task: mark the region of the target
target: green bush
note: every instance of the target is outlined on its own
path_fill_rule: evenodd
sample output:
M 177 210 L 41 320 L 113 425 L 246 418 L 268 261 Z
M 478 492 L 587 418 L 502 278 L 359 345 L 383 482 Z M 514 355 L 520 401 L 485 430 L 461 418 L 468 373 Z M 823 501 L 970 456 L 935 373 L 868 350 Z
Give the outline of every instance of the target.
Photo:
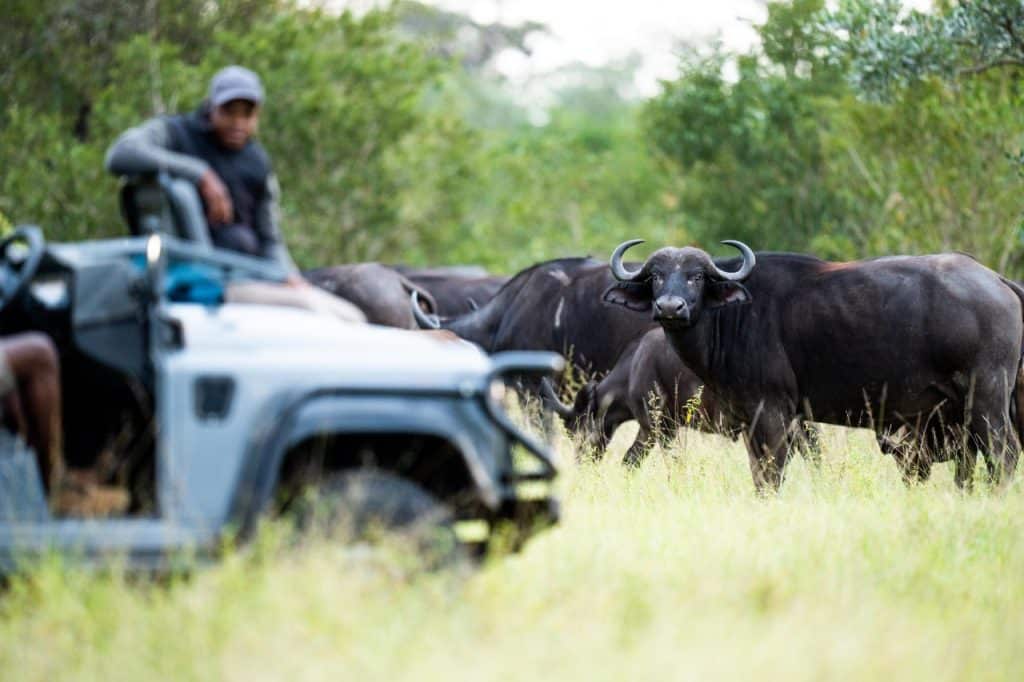
M 49 0 L 8 3 L 0 30 L 0 213 L 7 222 L 38 222 L 51 240 L 67 240 L 124 234 L 116 203 L 117 182 L 101 168 L 105 149 L 122 130 L 156 114 L 189 111 L 201 102 L 209 77 L 225 63 L 244 63 L 262 74 L 269 94 L 260 131 L 282 184 L 285 237 L 301 266 L 369 259 L 417 264 L 475 262 L 507 273 L 546 258 L 587 253 L 603 258 L 622 240 L 639 236 L 654 244 L 695 242 L 708 248 L 724 238 L 740 238 L 758 249 L 803 251 L 843 259 L 898 253 L 961 249 L 1010 274 L 1024 274 L 1020 256 L 1020 89 L 1014 71 L 992 66 L 979 76 L 952 78 L 949 64 L 962 62 L 964 72 L 987 59 L 1012 60 L 1014 43 L 999 43 L 999 29 L 960 3 L 930 19 L 915 18 L 891 39 L 898 6 L 847 2 L 830 15 L 819 0 L 769 3 L 760 47 L 742 56 L 718 51 L 685 57 L 662 93 L 637 107 L 620 96 L 636 66 L 627 60 L 603 69 L 569 68 L 546 125 L 535 126 L 485 64 L 458 62 L 458 37 L 399 31 L 395 8 L 360 15 L 330 13 L 296 0 L 155 1 L 131 17 L 114 0 Z M 938 53 L 933 31 L 952 31 L 966 41 L 959 49 Z M 872 82 L 885 91 L 886 98 L 861 99 Z M 857 51 L 864 40 L 893 50 Z
M 825 97 L 814 80 L 776 73 L 754 56 L 737 59 L 738 79 L 731 83 L 725 76 L 726 55 L 718 54 L 683 63 L 680 79 L 666 84 L 663 94 L 647 103 L 644 119 L 647 134 L 663 155 L 675 164 L 682 178 L 679 209 L 690 219 L 701 242 L 713 244 L 725 238 L 740 239 L 759 249 L 803 250 L 814 237 L 841 219 L 842 208 L 829 180 L 828 160 L 824 157 L 820 132 L 827 122 L 820 98 Z
M 616 124 L 589 128 L 575 121 L 554 120 L 546 126 L 477 133 L 482 141 L 476 161 L 478 174 L 461 227 L 437 236 L 435 253 L 427 253 L 427 260 L 477 261 L 501 271 L 512 271 L 542 259 L 589 253 L 604 259 L 618 242 L 635 235 L 657 242 L 675 242 L 687 239 L 685 230 L 666 207 L 673 202 L 674 178 L 664 172 L 647 151 L 629 112 Z
M 959 92 L 933 82 L 907 91 L 889 106 L 847 102 L 836 109 L 830 134 L 826 136 L 830 165 L 836 178 L 846 178 L 837 188 L 847 205 L 846 230 L 861 252 L 876 254 L 965 250 L 1000 271 L 1020 272 L 1019 245 L 1021 181 L 1010 152 L 1018 145 L 1021 98 L 1016 86 L 997 77 L 967 84 Z
M 867 27 L 847 21 L 846 41 L 855 54 L 836 46 L 835 17 L 823 21 L 822 2 L 799 0 L 792 3 L 771 3 L 768 22 L 759 28 L 764 46 L 747 55 L 715 54 L 683 60 L 678 77 L 645 106 L 644 125 L 647 137 L 676 169 L 683 189 L 679 205 L 701 243 L 711 245 L 725 237 L 739 238 L 760 249 L 805 251 L 826 257 L 847 259 L 891 254 L 965 250 L 998 270 L 1021 275 L 1020 248 L 1019 152 L 1021 93 L 1016 75 L 994 69 L 972 79 L 954 81 L 930 79 L 927 74 L 941 71 L 939 63 L 927 70 L 919 63 L 933 53 L 919 45 L 917 79 L 908 78 L 903 67 L 893 66 L 889 77 L 874 71 L 885 53 L 871 53 L 871 66 L 862 45 Z M 870 81 L 880 88 L 885 80 L 886 101 L 859 99 L 847 81 L 859 87 Z M 866 3 L 849 3 L 890 18 L 896 3 L 869 10 Z M 887 58 L 905 65 L 906 51 L 893 49 Z M 949 11 L 955 24 L 965 11 L 959 6 Z M 939 17 L 914 21 L 941 23 Z
M 685 221 L 674 210 L 681 192 L 675 177 L 650 153 L 637 125 L 635 113 L 614 91 L 614 83 L 630 75 L 620 67 L 594 87 L 577 84 L 546 126 L 529 126 L 522 111 L 510 111 L 507 93 L 496 82 L 428 52 L 430 45 L 396 31 L 393 10 L 334 14 L 287 2 L 227 2 L 186 4 L 178 15 L 159 2 L 152 6 L 154 16 L 125 20 L 113 2 L 49 1 L 35 12 L 26 4 L 0 30 L 0 43 L 36 45 L 18 68 L 0 68 L 0 82 L 11 83 L 9 104 L 0 114 L 0 154 L 6 171 L 0 176 L 0 211 L 14 222 L 37 222 L 54 241 L 117 235 L 125 231 L 116 207 L 117 181 L 102 170 L 103 153 L 119 132 L 156 114 L 191 111 L 201 100 L 210 75 L 226 63 L 242 63 L 262 74 L 268 93 L 260 133 L 282 185 L 284 235 L 300 265 L 308 266 L 369 259 L 418 263 L 477 262 L 510 272 L 540 259 L 589 251 L 603 257 L 626 236 L 639 235 L 656 242 L 686 240 Z M 103 37 L 102 49 L 86 37 Z

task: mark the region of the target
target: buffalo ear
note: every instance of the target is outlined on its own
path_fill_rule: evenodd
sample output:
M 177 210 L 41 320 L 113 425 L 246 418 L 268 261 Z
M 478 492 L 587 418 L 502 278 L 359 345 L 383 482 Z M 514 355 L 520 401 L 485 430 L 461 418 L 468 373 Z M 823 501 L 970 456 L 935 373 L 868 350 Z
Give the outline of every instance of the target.
M 725 281 L 707 283 L 704 293 L 705 307 L 714 308 L 736 304 L 749 304 L 752 300 L 752 296 L 745 286 L 739 282 Z
M 647 282 L 636 283 L 632 282 L 619 282 L 612 285 L 604 292 L 602 300 L 608 303 L 624 306 L 629 309 L 642 312 L 652 310 L 652 295 L 650 287 Z

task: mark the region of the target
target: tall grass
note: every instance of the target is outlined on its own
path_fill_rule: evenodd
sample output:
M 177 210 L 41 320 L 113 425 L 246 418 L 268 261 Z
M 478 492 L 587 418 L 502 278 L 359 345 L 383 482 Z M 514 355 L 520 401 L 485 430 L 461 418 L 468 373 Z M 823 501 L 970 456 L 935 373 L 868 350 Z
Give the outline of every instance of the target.
M 866 434 L 835 429 L 824 432 L 824 465 L 819 472 L 797 459 L 778 498 L 755 497 L 742 447 L 719 438 L 688 433 L 669 449 L 656 448 L 638 472 L 624 471 L 617 463 L 632 437 L 632 426 L 622 429 L 602 463 L 573 464 L 573 445 L 562 437 L 564 521 L 529 543 L 521 554 L 496 558 L 472 573 L 409 575 L 380 562 L 325 546 L 308 553 L 246 552 L 171 585 L 138 584 L 119 575 L 94 575 L 51 564 L 15 582 L 0 600 L 0 678 L 22 680 L 173 679 L 177 680 L 634 679 L 971 679 L 1019 679 L 1024 665 L 1024 497 L 1018 484 L 999 494 L 980 486 L 972 496 L 956 492 L 949 465 L 938 465 L 929 483 L 908 489 Z

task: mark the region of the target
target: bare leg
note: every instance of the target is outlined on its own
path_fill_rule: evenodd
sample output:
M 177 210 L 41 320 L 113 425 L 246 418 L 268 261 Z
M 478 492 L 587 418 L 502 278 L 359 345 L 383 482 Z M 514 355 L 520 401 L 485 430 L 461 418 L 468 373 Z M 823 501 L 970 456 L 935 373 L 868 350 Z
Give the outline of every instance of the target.
M 11 431 L 20 434 L 27 442 L 28 436 L 28 426 L 21 403 L 20 399 L 16 391 L 12 391 L 3 401 L 3 408 L 4 426 Z
M 23 420 L 27 428 L 27 439 L 39 456 L 44 485 L 50 488 L 63 474 L 63 461 L 61 435 L 62 425 L 58 360 L 56 351 L 51 341 L 44 334 L 28 333 L 5 339 L 3 349 L 15 378 L 22 408 Z
M 123 512 L 130 501 L 127 491 L 98 484 L 91 471 L 70 471 L 65 468 L 62 449 L 62 423 L 60 377 L 58 357 L 52 342 L 44 334 L 26 333 L 4 339 L 2 345 L 3 352 L 15 381 L 17 398 L 28 441 L 37 452 L 44 485 L 50 494 L 50 505 L 57 514 L 79 516 L 102 516 Z

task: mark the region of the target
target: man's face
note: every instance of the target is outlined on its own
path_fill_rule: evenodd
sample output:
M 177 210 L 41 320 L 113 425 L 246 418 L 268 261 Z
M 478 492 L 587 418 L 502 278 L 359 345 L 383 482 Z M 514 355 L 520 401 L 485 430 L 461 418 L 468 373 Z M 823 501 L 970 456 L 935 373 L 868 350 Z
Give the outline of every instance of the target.
M 229 149 L 236 150 L 241 149 L 257 131 L 258 127 L 260 107 L 250 100 L 232 100 L 214 108 L 211 113 L 211 121 L 214 132 L 220 144 Z

